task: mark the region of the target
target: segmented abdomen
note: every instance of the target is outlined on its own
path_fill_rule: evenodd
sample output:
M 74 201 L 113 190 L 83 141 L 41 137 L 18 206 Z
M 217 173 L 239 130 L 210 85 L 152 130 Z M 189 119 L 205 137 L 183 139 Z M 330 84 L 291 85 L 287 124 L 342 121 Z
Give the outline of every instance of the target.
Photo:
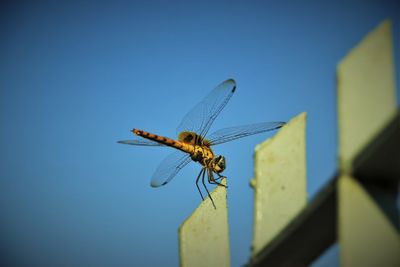
M 143 130 L 133 129 L 132 131 L 134 134 L 153 141 L 172 147 L 173 147 L 187 153 L 193 153 L 194 149 L 194 146 L 192 145 L 187 144 L 183 142 L 172 139 L 167 137 L 161 136 L 144 131 Z

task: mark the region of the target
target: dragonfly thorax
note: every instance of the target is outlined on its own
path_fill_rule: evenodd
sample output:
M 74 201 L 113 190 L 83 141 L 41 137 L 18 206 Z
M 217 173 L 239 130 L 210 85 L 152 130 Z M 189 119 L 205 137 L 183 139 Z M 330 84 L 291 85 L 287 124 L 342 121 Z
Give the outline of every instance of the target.
M 208 168 L 217 173 L 220 173 L 225 170 L 226 164 L 225 157 L 220 155 L 220 156 L 215 157 L 213 152 L 210 147 L 206 146 L 201 146 L 197 145 L 193 147 L 195 148 L 191 154 L 191 159 L 194 161 L 198 162 L 205 167 Z
M 182 131 L 178 136 L 178 140 L 183 142 L 187 144 L 193 145 L 204 146 L 210 147 L 210 142 L 206 139 L 199 135 L 194 132 L 186 131 Z
M 195 145 L 191 154 L 191 156 L 192 160 L 198 162 L 204 166 L 207 167 L 214 158 L 214 155 L 210 147 L 205 146 Z

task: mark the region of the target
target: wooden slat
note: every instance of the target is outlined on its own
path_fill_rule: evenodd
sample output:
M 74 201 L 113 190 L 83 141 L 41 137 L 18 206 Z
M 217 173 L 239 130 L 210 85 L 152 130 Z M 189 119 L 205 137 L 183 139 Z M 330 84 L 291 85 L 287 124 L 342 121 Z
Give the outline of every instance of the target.
M 400 237 L 395 227 L 385 215 L 383 211 L 366 190 L 362 184 L 352 177 L 343 174 L 338 181 L 338 238 L 340 242 L 340 262 L 342 267 L 365 266 L 363 267 L 388 266 L 400 266 Z
M 254 220 L 252 250 L 252 254 L 255 255 L 268 243 L 277 236 L 294 217 L 305 207 L 307 202 L 306 183 L 306 147 L 305 143 L 306 113 L 301 113 L 285 125 L 275 136 L 256 147 L 255 158 L 255 176 L 251 183 L 255 192 L 254 197 Z
M 391 28 L 391 22 L 388 20 L 382 23 L 365 37 L 339 64 L 337 70 L 337 79 L 339 142 L 339 168 L 341 173 L 352 174 L 353 160 L 366 146 L 384 127 L 393 117 L 396 112 L 395 78 Z
M 207 266 L 226 267 L 230 267 L 230 261 L 229 238 L 229 232 L 226 188 L 219 186 L 210 193 L 216 206 L 215 210 L 208 196 L 192 214 L 182 224 L 179 229 L 180 266 L 185 267 Z M 221 183 L 226 185 L 226 179 L 222 179 Z

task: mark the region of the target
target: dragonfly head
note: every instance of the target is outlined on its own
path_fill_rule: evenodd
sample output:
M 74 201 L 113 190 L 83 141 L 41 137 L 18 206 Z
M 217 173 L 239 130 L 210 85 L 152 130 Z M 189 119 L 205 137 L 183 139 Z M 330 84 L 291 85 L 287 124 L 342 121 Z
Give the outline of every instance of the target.
M 213 161 L 213 168 L 216 173 L 220 173 L 225 170 L 226 166 L 226 164 L 225 157 L 220 155 L 216 157 L 215 157 Z

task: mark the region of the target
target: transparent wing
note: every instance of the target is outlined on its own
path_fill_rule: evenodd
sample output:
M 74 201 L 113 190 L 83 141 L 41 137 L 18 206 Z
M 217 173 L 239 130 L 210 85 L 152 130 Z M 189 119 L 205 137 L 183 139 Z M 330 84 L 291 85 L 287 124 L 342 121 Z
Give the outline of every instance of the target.
M 228 79 L 220 84 L 215 88 L 199 103 L 188 113 L 185 116 L 180 124 L 177 128 L 177 132 L 178 134 L 183 131 L 190 131 L 195 132 L 201 136 L 205 136 L 214 121 L 219 114 L 226 105 L 232 96 L 235 91 L 236 87 L 236 82 L 232 79 Z
M 140 146 L 166 146 L 157 142 L 145 139 L 137 139 L 135 140 L 125 140 L 117 141 L 117 143 L 124 144 Z
M 231 141 L 237 139 L 256 134 L 277 129 L 282 127 L 286 122 L 266 122 L 262 123 L 259 123 L 247 125 L 232 127 L 221 129 L 213 133 L 205 138 L 210 141 L 211 145 L 216 145 Z
M 165 185 L 171 181 L 181 169 L 187 165 L 191 160 L 190 155 L 180 151 L 175 151 L 164 159 L 160 164 L 153 175 L 151 181 L 151 187 L 157 187 Z

